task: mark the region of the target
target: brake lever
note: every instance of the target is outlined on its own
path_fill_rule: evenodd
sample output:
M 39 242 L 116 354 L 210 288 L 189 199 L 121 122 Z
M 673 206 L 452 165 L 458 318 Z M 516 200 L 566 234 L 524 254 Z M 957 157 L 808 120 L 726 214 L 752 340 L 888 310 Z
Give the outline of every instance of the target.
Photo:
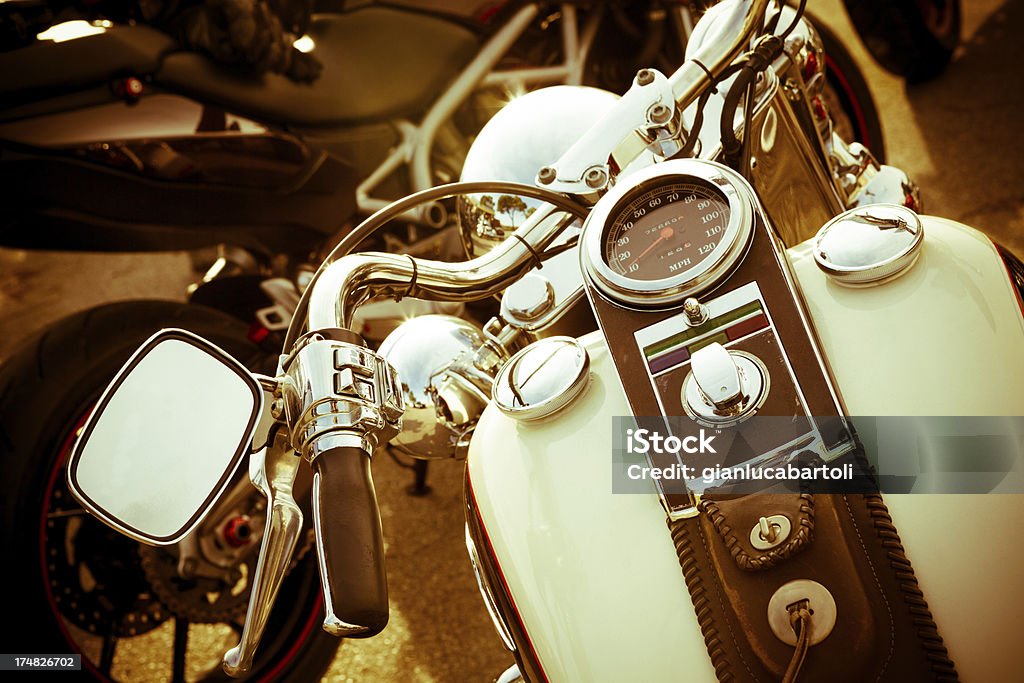
M 293 488 L 301 460 L 291 447 L 286 430 L 277 429 L 270 445 L 250 456 L 250 481 L 267 497 L 267 520 L 256 569 L 252 577 L 252 589 L 245 621 L 239 644 L 228 651 L 224 656 L 222 665 L 225 672 L 232 677 L 241 676 L 251 668 L 256 649 L 261 639 L 276 597 L 289 567 L 302 530 L 303 514 L 293 495 Z

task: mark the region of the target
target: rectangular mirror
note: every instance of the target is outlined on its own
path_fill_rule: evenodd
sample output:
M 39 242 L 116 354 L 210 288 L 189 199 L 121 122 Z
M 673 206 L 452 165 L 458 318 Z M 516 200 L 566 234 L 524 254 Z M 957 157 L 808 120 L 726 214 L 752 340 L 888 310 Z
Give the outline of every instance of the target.
M 174 544 L 190 532 L 208 513 L 231 480 L 233 474 L 247 453 L 262 412 L 263 394 L 258 380 L 242 365 L 212 343 L 184 330 L 166 328 L 147 340 L 119 372 L 105 392 L 84 427 L 69 459 L 67 475 L 71 492 L 87 510 L 117 530 L 143 542 L 156 545 Z

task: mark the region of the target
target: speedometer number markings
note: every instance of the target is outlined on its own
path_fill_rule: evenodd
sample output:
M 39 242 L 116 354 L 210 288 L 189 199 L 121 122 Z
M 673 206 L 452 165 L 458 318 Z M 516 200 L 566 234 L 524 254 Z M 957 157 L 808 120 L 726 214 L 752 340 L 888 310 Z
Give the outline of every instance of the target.
M 729 220 L 729 205 L 721 193 L 709 185 L 695 182 L 682 182 L 649 190 L 624 205 L 613 218 L 604 238 L 604 260 L 614 272 L 639 280 L 659 280 L 684 272 L 705 260 L 714 250 Z

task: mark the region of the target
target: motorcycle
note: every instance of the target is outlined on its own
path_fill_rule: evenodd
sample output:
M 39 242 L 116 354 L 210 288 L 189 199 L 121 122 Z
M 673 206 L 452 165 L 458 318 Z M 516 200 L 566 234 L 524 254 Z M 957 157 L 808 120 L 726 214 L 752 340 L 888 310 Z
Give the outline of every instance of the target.
M 266 610 L 273 593 L 278 590 L 280 575 L 273 577 L 267 577 L 267 572 L 274 573 L 281 572 L 288 568 L 290 552 L 300 542 L 294 529 L 294 509 L 287 505 L 287 501 L 291 498 L 293 493 L 290 485 L 284 481 L 289 477 L 286 471 L 293 463 L 287 463 L 288 459 L 275 460 L 273 456 L 266 456 L 270 458 L 251 472 L 255 481 L 263 482 L 259 485 L 268 499 L 264 505 L 265 509 L 271 511 L 267 518 L 267 523 L 259 564 L 252 575 L 256 579 L 252 582 L 254 594 L 251 604 L 256 606 L 252 608 L 243 635 L 243 641 L 240 649 L 235 652 L 231 659 L 233 664 L 228 664 L 236 673 L 246 668 L 250 663 L 249 658 L 255 641 L 259 639 L 259 635 L 266 627 Z M 841 208 L 845 207 L 850 200 L 855 197 L 863 198 L 865 187 L 871 187 L 871 191 L 865 194 L 870 195 L 876 191 L 882 183 L 878 182 L 871 183 L 870 180 L 884 175 L 884 169 L 870 161 L 866 154 L 855 147 L 851 149 L 847 144 L 840 145 L 832 138 L 828 136 L 827 142 L 817 142 L 822 148 L 829 147 L 827 155 L 830 161 L 828 166 L 821 165 L 828 170 L 824 172 L 828 182 L 833 189 L 829 190 L 834 195 L 821 201 L 829 208 L 822 211 L 830 210 L 834 212 Z M 824 132 L 827 126 L 819 120 L 814 120 L 814 109 L 812 105 L 807 105 L 810 116 L 806 116 L 802 124 L 799 118 L 795 119 L 791 112 L 783 108 L 778 110 L 762 110 L 758 113 L 764 117 L 763 121 L 758 119 L 758 125 L 762 131 L 785 130 L 793 130 L 786 127 L 794 124 L 801 125 L 811 125 L 799 130 L 805 131 L 810 130 L 815 132 L 815 137 L 809 138 L 813 141 L 825 138 Z M 679 131 L 684 128 L 678 124 L 684 119 L 682 110 L 678 112 L 670 111 L 667 119 L 663 120 L 664 115 L 655 113 L 650 114 L 655 117 L 648 122 L 647 134 L 653 133 L 656 138 L 660 136 L 657 146 L 660 153 L 665 154 L 674 147 L 678 147 L 674 154 L 686 146 Z M 372 633 L 380 627 L 380 611 L 374 603 L 380 600 L 380 586 L 375 584 L 371 590 L 366 591 L 367 600 L 371 603 L 368 609 L 369 615 L 366 619 L 367 624 L 361 626 L 357 620 L 348 623 L 343 617 L 337 622 L 332 622 L 331 630 L 336 633 L 343 633 L 349 635 L 364 635 Z M 575 189 L 565 188 L 561 191 L 571 191 L 572 195 L 587 196 L 593 196 L 602 193 L 603 189 L 598 182 L 595 182 L 595 176 L 588 174 L 592 167 L 588 166 L 585 173 L 578 178 L 570 177 L 571 181 L 575 182 Z M 780 199 L 774 210 L 780 217 L 778 225 L 780 229 L 785 228 L 787 223 L 791 230 L 806 229 L 805 224 L 807 213 L 802 206 L 787 212 L 790 217 L 786 218 L 783 209 L 783 203 Z M 450 410 L 458 404 L 455 399 L 457 395 L 460 400 L 464 400 L 468 408 L 472 403 L 470 399 L 475 396 L 478 401 L 479 387 L 475 391 L 470 388 L 474 385 L 461 380 L 459 375 L 452 375 L 452 401 L 445 403 Z M 237 527 L 233 524 L 228 524 L 238 517 L 249 517 L 248 523 L 251 529 L 242 533 L 248 533 L 252 531 L 252 519 L 258 519 L 257 515 L 236 515 L 225 518 L 218 516 L 199 522 L 205 524 L 210 523 L 208 530 L 212 529 L 222 536 L 221 531 L 230 527 L 234 536 L 230 538 L 238 539 L 239 528 L 245 528 L 244 524 Z M 580 148 L 593 147 L 596 142 L 603 138 L 608 140 L 614 135 L 621 132 L 621 124 L 617 126 L 605 126 L 598 129 L 600 132 L 593 134 L 586 144 Z M 856 173 L 846 173 L 854 177 L 851 185 L 850 178 L 836 176 L 834 169 L 836 165 L 835 161 L 841 159 L 856 161 L 852 166 L 848 165 L 843 167 L 848 170 L 852 168 L 856 169 Z M 770 187 L 773 182 L 778 183 L 778 168 L 775 168 L 775 177 L 766 169 L 757 174 L 762 187 Z M 643 87 L 655 84 L 664 96 L 665 92 L 663 79 L 658 79 L 657 75 L 650 71 L 647 75 L 637 81 L 650 79 Z M 900 203 L 904 203 L 913 199 L 906 192 L 906 186 L 904 182 L 897 185 Z M 355 542 L 375 537 L 371 531 L 370 537 L 360 536 L 366 529 L 356 528 L 349 537 Z M 417 198 L 416 203 L 431 202 L 436 201 L 443 194 L 429 193 Z M 173 586 L 173 571 L 182 571 L 183 559 L 171 557 L 178 560 L 177 566 L 165 567 L 171 570 L 167 572 Z M 402 257 L 404 263 L 412 263 L 414 269 L 425 278 L 431 274 L 425 270 L 418 272 L 419 261 Z M 226 467 L 233 472 L 233 465 L 237 465 L 239 458 L 247 454 L 248 445 L 236 453 L 236 458 Z M 706 144 L 701 145 L 702 154 L 716 155 L 715 146 L 711 141 Z M 531 190 L 519 188 L 519 191 L 534 191 L 535 199 L 541 199 L 555 201 L 550 192 L 546 194 Z M 502 334 L 497 334 L 486 337 L 490 342 L 489 350 L 495 351 L 496 340 L 502 341 Z M 582 218 L 584 214 L 580 213 L 579 208 L 561 202 L 562 208 L 566 209 Z M 497 292 L 493 287 L 486 292 L 478 291 L 472 292 L 469 296 L 476 298 Z M 271 394 L 266 397 L 267 406 L 271 408 L 280 397 Z M 330 570 L 329 566 L 343 566 L 332 559 L 331 563 L 326 561 L 322 565 L 322 570 L 326 572 Z M 557 175 L 548 183 L 560 187 L 565 180 Z M 105 403 L 107 395 L 99 399 L 99 414 L 106 412 Z M 359 239 L 366 237 L 366 233 L 372 231 L 368 228 L 354 232 Z M 371 553 L 375 552 L 373 543 L 365 543 L 361 549 Z M 467 436 L 464 424 L 457 427 L 462 430 L 460 437 L 464 442 Z M 633 107 L 637 106 L 637 101 L 643 101 L 643 97 L 633 96 L 631 103 Z M 404 288 L 403 293 L 412 294 L 419 286 Z M 576 293 L 570 302 L 577 305 L 582 298 Z M 183 539 L 175 536 L 177 540 L 172 542 L 171 546 L 182 546 L 181 551 L 184 552 L 184 546 L 177 542 Z M 267 435 L 264 440 L 259 441 L 259 445 L 275 442 Z M 809 59 L 806 58 L 799 62 L 800 69 L 805 69 Z M 367 382 L 354 382 L 353 387 L 362 386 L 366 391 Z M 455 295 L 450 291 L 445 294 L 456 299 L 462 298 L 467 295 Z M 328 511 L 314 509 L 313 516 L 320 516 Z M 812 72 L 807 72 L 809 82 L 819 75 Z M 276 384 L 267 379 L 264 384 L 265 387 L 276 387 Z M 348 556 L 347 548 L 343 548 L 337 551 L 342 556 Z M 543 218 L 539 215 L 531 215 L 530 219 L 535 219 L 535 224 Z M 345 248 L 350 249 L 355 239 L 347 240 Z M 819 54 L 809 47 L 804 56 L 812 54 Z M 367 473 L 350 473 L 348 475 L 362 477 Z M 283 441 L 277 448 L 287 450 L 287 446 Z M 187 381 L 183 377 L 171 385 L 183 382 L 187 385 Z M 224 545 L 230 545 L 225 543 L 227 536 L 223 539 L 214 539 Z M 341 613 L 341 609 L 331 606 L 336 615 Z M 271 633 L 280 633 L 280 631 L 271 625 Z M 791 66 L 787 68 L 795 75 L 799 74 Z M 686 123 L 691 130 L 694 126 L 691 120 Z M 391 216 L 401 215 L 393 210 L 389 211 Z M 84 428 L 86 433 L 90 433 L 90 428 L 87 423 Z M 152 541 L 148 538 L 136 537 L 136 540 Z M 279 413 L 285 409 L 284 404 L 279 404 Z M 785 168 L 792 170 L 794 166 L 788 163 Z M 398 206 L 408 208 L 411 204 L 405 203 Z M 475 380 L 480 381 L 478 377 L 467 371 Z M 610 168 L 604 171 L 607 176 L 611 175 Z M 704 39 L 700 38 L 695 44 L 702 44 Z M 812 176 L 808 183 L 802 186 L 811 186 Z M 644 112 L 648 112 L 650 107 L 645 105 Z M 349 515 L 345 512 L 340 513 L 344 518 Z M 454 424 L 455 420 L 451 418 L 447 422 Z M 357 463 L 362 462 L 359 458 L 352 460 Z M 788 159 L 787 163 L 801 160 Z M 694 150 L 696 142 L 690 149 L 690 153 Z M 242 544 L 253 549 L 254 545 Z M 220 488 L 216 493 L 220 494 L 224 488 Z M 190 522 L 184 526 L 196 526 Z M 761 159 L 763 160 L 770 159 L 770 155 Z M 167 385 L 166 381 L 156 383 Z M 357 607 L 355 611 L 361 611 L 361 607 Z M 353 625 L 360 628 L 347 628 Z M 667 103 L 662 102 L 664 106 L 669 107 Z M 821 157 L 814 158 L 821 162 Z M 569 250 L 561 253 L 570 254 Z M 360 362 L 364 356 L 359 355 Z M 480 343 L 481 348 L 487 345 Z M 514 346 L 505 350 L 513 350 Z M 198 428 L 198 432 L 206 431 Z M 295 434 L 292 434 L 291 438 L 295 439 Z M 352 444 L 338 446 L 347 447 Z M 334 595 L 338 595 L 338 591 L 334 591 Z M 840 190 L 844 191 L 841 198 Z M 818 152 L 823 157 L 825 153 Z M 358 447 L 363 447 L 368 444 L 363 444 Z M 178 367 L 175 361 L 174 368 Z M 164 541 L 170 538 L 165 536 Z M 287 347 L 292 347 L 290 342 Z M 343 376 L 344 372 L 337 375 Z M 201 381 L 197 376 L 196 381 Z M 323 543 L 320 548 L 325 548 Z M 805 39 L 804 44 L 809 43 Z M 745 120 L 753 120 L 749 117 Z M 814 216 L 813 211 L 809 215 Z M 366 373 L 354 373 L 360 375 Z M 258 395 L 257 391 L 252 395 Z M 270 565 L 274 567 L 272 572 Z M 342 594 L 348 594 L 347 590 Z M 245 375 L 239 373 L 243 378 Z M 609 155 L 605 154 L 605 159 Z M 822 180 L 819 176 L 817 180 Z M 795 239 L 792 235 L 790 239 Z M 72 491 L 76 490 L 73 486 Z M 561 315 L 555 316 L 561 318 Z M 53 521 L 52 517 L 49 521 Z
M 213 345 L 183 330 L 164 330 L 139 349 L 101 398 L 73 448 L 67 472 L 70 491 L 91 513 L 136 540 L 153 545 L 179 544 L 215 508 L 236 468 L 245 460 L 269 510 L 245 628 L 224 663 L 235 674 L 247 668 L 296 545 L 300 513 L 291 487 L 304 458 L 313 466 L 313 515 L 327 632 L 348 637 L 373 636 L 388 622 L 383 547 L 370 470 L 371 453 L 391 439 L 426 457 L 467 448 L 467 544 L 496 626 L 517 658 L 516 672 L 530 680 L 665 680 L 684 672 L 696 678 L 906 679 L 1010 676 L 1013 632 L 1008 624 L 972 646 L 970 613 L 998 624 L 1009 618 L 998 594 L 977 589 L 975 562 L 992 556 L 993 548 L 944 497 L 798 491 L 742 496 L 648 484 L 644 495 L 615 494 L 612 467 L 595 455 L 615 442 L 614 415 L 698 425 L 725 435 L 762 415 L 784 417 L 797 439 L 781 444 L 757 439 L 738 465 L 792 463 L 810 450 L 824 467 L 864 454 L 850 415 L 1019 414 L 1018 380 L 1024 379 L 1024 322 L 1020 305 L 1024 265 L 967 226 L 914 213 L 912 186 L 894 170 L 871 163 L 838 167 L 830 159 L 870 159 L 817 122 L 801 73 L 812 46 L 798 10 L 766 15 L 766 0 L 732 0 L 701 20 L 684 64 L 669 77 L 648 68 L 567 151 L 537 171 L 534 185 L 478 180 L 429 190 L 397 202 L 362 224 L 327 258 L 298 303 L 274 377 L 254 375 Z M 503 210 L 479 197 L 518 193 L 539 202 L 513 234 L 469 262 L 445 263 L 386 253 L 344 254 L 392 217 L 455 192 L 465 193 L 470 237 L 487 237 Z M 501 294 L 503 311 L 480 332 L 460 320 L 427 316 L 408 322 L 373 352 L 350 329 L 356 307 L 375 296 L 414 296 L 459 302 Z M 986 392 L 949 392 L 931 354 L 954 357 Z M 972 506 L 979 517 L 1005 524 L 1022 515 L 1012 496 Z M 984 562 L 993 585 L 1013 585 L 1013 563 Z M 808 218 L 830 213 L 813 239 L 786 245 Z M 973 296 L 968 307 L 928 284 L 953 280 Z M 908 352 L 908 340 L 929 339 L 929 354 Z M 957 561 L 946 551 L 951 533 L 966 561 Z M 779 168 L 797 195 L 778 191 Z M 566 263 L 579 262 L 577 287 Z
M 54 649 L 81 649 L 99 677 L 119 677 L 131 663 L 119 662 L 118 644 L 163 638 L 173 678 L 181 678 L 194 640 L 227 640 L 239 633 L 267 510 L 240 475 L 235 494 L 189 540 L 169 549 L 141 548 L 86 520 L 58 473 L 105 383 L 153 331 L 172 326 L 195 330 L 256 372 L 274 373 L 274 351 L 312 270 L 306 264 L 347 231 L 345 216 L 376 211 L 394 197 L 454 177 L 462 163 L 467 137 L 504 95 L 487 91 L 548 82 L 618 84 L 632 59 L 656 58 L 668 68 L 673 58 L 665 26 L 676 26 L 680 53 L 695 16 L 687 6 L 577 8 L 569 3 L 551 11 L 534 3 L 506 8 L 485 27 L 386 6 L 316 17 L 309 34 L 297 42 L 329 65 L 324 79 L 308 87 L 269 73 L 254 83 L 195 53 L 179 52 L 167 37 L 146 26 L 80 21 L 52 27 L 31 47 L 0 53 L 4 71 L 0 158 L 5 196 L 3 245 L 30 249 L 143 250 L 222 246 L 217 260 L 190 293 L 191 305 L 145 301 L 118 303 L 70 316 L 32 340 L 4 366 L 0 378 L 5 435 L 0 448 L 7 472 L 3 525 L 15 548 L 41 558 L 37 580 L 31 567 L 7 568 L 9 581 L 36 587 L 17 596 L 17 610 L 34 617 L 32 648 L 43 638 Z M 310 587 L 313 563 L 304 539 L 280 595 L 291 611 L 275 616 L 253 673 L 306 679 L 326 669 L 337 643 L 310 628 L 321 599 Z M 437 200 L 395 218 L 400 228 L 374 235 L 376 247 L 424 256 L 448 257 L 449 206 Z M 837 102 L 832 114 L 847 121 L 850 135 L 880 149 L 881 133 L 869 91 L 850 60 L 845 68 L 827 71 L 821 95 Z M 330 64 L 353 62 L 377 70 L 361 52 L 368 37 L 397 26 L 431 48 L 388 56 L 398 64 L 402 84 L 332 72 Z M 383 338 L 395 324 L 394 306 L 364 307 L 357 328 L 367 338 Z M 831 64 L 847 54 L 830 34 L 822 34 Z M 415 302 L 399 313 L 458 310 Z M 365 97 L 341 98 L 350 77 Z M 297 484 L 298 499 L 310 483 L 304 475 Z M 434 100 L 435 85 L 447 82 L 447 89 Z

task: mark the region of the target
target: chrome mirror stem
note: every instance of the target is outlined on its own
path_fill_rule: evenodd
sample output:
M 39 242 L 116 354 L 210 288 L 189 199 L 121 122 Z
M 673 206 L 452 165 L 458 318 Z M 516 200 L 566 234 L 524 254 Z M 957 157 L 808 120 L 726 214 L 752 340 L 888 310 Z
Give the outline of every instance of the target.
M 231 676 L 241 676 L 250 669 L 256 649 L 261 639 L 276 597 L 290 564 L 302 530 L 303 515 L 293 496 L 293 486 L 301 460 L 289 445 L 286 429 L 277 432 L 271 445 L 250 457 L 250 478 L 253 484 L 263 492 L 267 499 L 267 517 L 263 540 L 255 572 L 251 579 L 252 590 L 245 622 L 239 644 L 227 652 L 223 659 L 223 670 Z

